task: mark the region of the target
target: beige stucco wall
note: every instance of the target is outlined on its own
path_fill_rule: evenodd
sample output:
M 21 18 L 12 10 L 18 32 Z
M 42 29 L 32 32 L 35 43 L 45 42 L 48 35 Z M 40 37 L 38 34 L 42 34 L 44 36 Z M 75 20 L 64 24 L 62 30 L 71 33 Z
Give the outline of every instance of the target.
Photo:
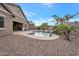
M 10 13 L 8 13 L 0 4 L 0 17 L 1 15 L 4 16 L 4 28 L 0 29 L 0 36 L 9 35 L 7 34 L 12 34 L 13 30 L 13 21 L 20 22 L 18 23 L 23 23 L 23 28 L 27 29 L 29 25 L 28 24 L 25 18 L 23 17 L 25 16 L 23 16 L 18 13 L 17 14 L 19 15 L 15 15 L 15 18 L 12 17 Z M 19 12 L 17 8 L 10 6 L 8 7 L 12 7 L 13 10 L 17 10 Z M 22 17 L 17 16 L 20 15 Z M 27 25 L 27 27 L 24 26 Z
M 7 35 L 12 33 L 12 17 L 8 14 L 4 12 L 0 11 L 0 16 L 3 16 L 4 18 L 4 27 L 2 31 L 0 28 L 0 36 Z
M 29 25 L 28 24 L 24 16 L 18 6 L 15 6 L 11 4 L 4 4 L 9 7 L 9 8 L 15 15 L 16 17 L 12 20 L 15 21 L 25 24 L 23 26 L 26 28 L 28 28 Z M 26 24 L 28 26 L 26 27 L 25 26 Z

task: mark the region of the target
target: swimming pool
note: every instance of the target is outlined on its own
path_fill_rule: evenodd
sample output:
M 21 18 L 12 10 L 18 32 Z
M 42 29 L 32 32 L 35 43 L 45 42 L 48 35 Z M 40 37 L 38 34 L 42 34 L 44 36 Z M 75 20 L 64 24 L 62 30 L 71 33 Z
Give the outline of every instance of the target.
M 53 35 L 50 33 L 45 32 L 41 31 L 36 31 L 32 34 L 29 34 L 37 37 L 49 37 Z
M 45 32 L 41 31 L 33 31 L 35 32 L 31 31 L 19 31 L 21 32 L 16 32 L 13 34 L 17 34 L 25 36 L 33 39 L 42 40 L 51 40 L 58 39 L 60 36 L 52 33 L 50 37 L 50 33 Z

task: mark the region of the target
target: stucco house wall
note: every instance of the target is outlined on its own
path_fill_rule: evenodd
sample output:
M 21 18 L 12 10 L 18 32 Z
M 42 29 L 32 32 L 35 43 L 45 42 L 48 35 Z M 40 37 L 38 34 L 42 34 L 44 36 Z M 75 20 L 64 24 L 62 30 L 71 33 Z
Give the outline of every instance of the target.
M 0 16 L 3 16 L 4 18 L 4 28 L 0 28 L 0 36 L 6 35 L 7 34 L 11 34 L 12 32 L 12 19 L 11 15 L 6 13 L 2 11 L 0 11 Z
M 4 17 L 4 28 L 0 28 L 0 36 L 9 35 L 7 34 L 12 34 L 13 30 L 13 21 L 15 21 L 23 24 L 23 28 L 26 29 L 29 27 L 28 23 L 29 22 L 25 20 L 27 20 L 23 14 L 22 15 L 22 10 L 19 9 L 19 6 L 10 4 L 3 4 L 6 5 L 13 14 L 15 17 L 12 17 L 12 14 L 9 12 L 0 4 L 0 16 Z
M 28 21 L 25 20 L 28 20 L 24 17 L 23 13 L 24 14 L 22 10 L 19 5 L 13 4 L 4 4 L 9 7 L 9 8 L 14 14 L 16 17 L 12 20 L 14 21 L 16 21 L 24 24 L 23 25 L 24 28 L 26 24 L 28 29 L 29 24 L 28 26 Z

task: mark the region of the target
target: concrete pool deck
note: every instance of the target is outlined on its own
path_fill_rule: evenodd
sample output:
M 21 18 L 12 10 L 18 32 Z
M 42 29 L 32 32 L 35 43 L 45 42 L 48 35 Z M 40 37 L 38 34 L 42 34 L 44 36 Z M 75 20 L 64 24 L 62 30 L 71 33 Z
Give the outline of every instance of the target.
M 28 33 L 32 33 L 34 31 L 18 31 L 20 32 L 15 32 L 12 34 L 17 34 L 29 37 L 30 38 L 41 40 L 52 40 L 57 39 L 61 36 L 55 35 L 57 34 L 52 34 L 52 36 L 50 37 L 44 36 L 46 37 L 35 36 Z

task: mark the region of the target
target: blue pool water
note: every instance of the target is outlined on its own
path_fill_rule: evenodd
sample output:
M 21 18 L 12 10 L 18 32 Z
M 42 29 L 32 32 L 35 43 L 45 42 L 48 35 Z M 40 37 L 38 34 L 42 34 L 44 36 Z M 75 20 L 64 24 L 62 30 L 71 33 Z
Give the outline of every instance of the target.
M 43 37 L 50 37 L 50 33 L 44 32 L 34 32 L 33 36 L 34 34 L 34 36 Z

